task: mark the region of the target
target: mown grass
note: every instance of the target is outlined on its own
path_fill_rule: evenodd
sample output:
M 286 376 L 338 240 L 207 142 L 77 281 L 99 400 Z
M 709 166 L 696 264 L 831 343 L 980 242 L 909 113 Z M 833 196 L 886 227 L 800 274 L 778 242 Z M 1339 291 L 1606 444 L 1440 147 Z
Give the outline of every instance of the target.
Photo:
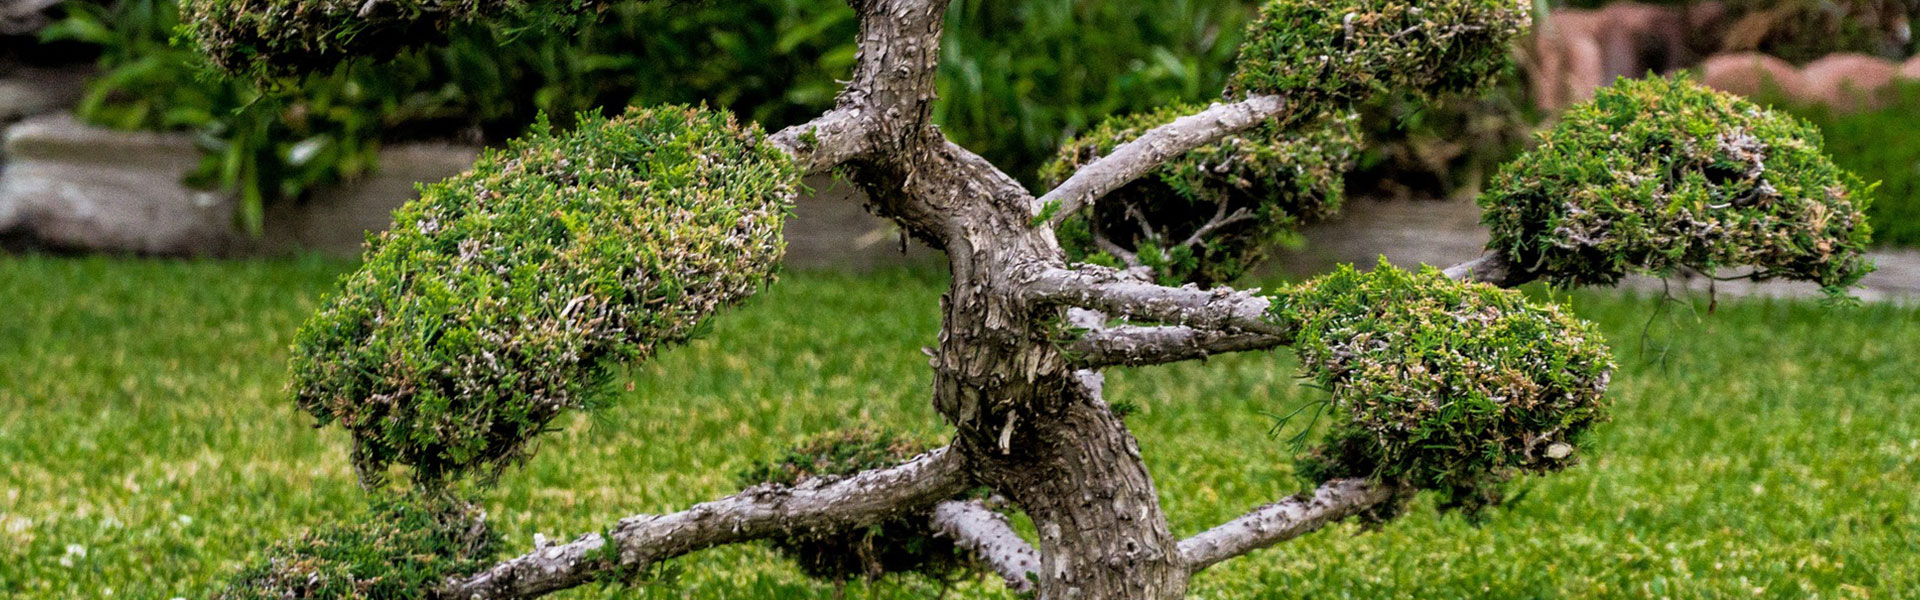
M 1920 373 L 1920 311 L 1886 306 L 1830 310 L 1809 303 L 1723 300 L 1713 316 L 1692 314 L 1656 300 L 1583 293 L 1571 298 L 1580 313 L 1603 324 L 1623 363 L 1613 386 L 1616 409 L 1588 463 L 1566 474 L 1523 482 L 1524 496 L 1476 524 L 1421 507 L 1377 532 L 1346 525 L 1210 570 L 1196 580 L 1195 598 L 1920 598 Z M 345 264 L 319 261 L 216 263 L 40 258 L 0 258 L 0 596 L 15 598 L 201 598 L 255 549 L 317 523 L 355 517 L 362 503 L 344 456 L 344 434 L 311 429 L 282 393 L 286 343 Z M 944 427 L 925 401 L 930 378 L 919 348 L 935 341 L 940 274 L 897 272 L 865 277 L 794 273 L 740 312 L 721 318 L 712 336 L 635 369 L 624 403 L 549 435 L 532 463 L 507 475 L 488 507 L 514 549 L 526 548 L 536 531 L 563 538 L 604 527 L 625 514 L 669 510 L 728 493 L 735 472 L 808 434 L 864 421 L 938 438 Z M 1143 406 L 1131 419 L 1179 534 L 1191 533 L 1296 489 L 1285 441 L 1272 436 L 1273 418 L 1319 393 L 1296 385 L 1294 360 L 1283 352 L 1114 374 L 1109 398 Z M 760 546 L 709 551 L 676 562 L 681 575 L 672 585 L 575 591 L 566 598 L 836 598 L 835 587 L 809 581 Z M 940 593 L 933 583 L 903 579 L 847 586 L 847 598 L 925 598 Z M 996 583 L 968 581 L 958 597 L 1004 597 Z

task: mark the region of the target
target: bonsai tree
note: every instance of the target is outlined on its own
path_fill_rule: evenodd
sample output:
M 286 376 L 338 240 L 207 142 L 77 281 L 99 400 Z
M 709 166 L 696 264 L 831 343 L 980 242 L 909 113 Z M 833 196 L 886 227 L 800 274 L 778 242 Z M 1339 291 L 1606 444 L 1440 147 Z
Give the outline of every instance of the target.
M 708 107 L 634 107 L 617 116 L 584 115 L 569 130 L 538 123 L 527 137 L 485 154 L 469 172 L 425 187 L 296 337 L 290 388 L 297 403 L 321 422 L 351 431 L 354 463 L 376 501 L 372 517 L 281 543 L 232 580 L 226 598 L 530 598 L 593 581 L 638 576 L 665 560 L 715 546 L 767 539 L 823 578 L 987 568 L 1013 589 L 1047 598 L 1180 599 L 1196 572 L 1348 518 L 1392 519 L 1416 493 L 1438 494 L 1444 507 L 1473 511 L 1501 498 L 1505 480 L 1574 466 L 1590 431 L 1605 419 L 1611 356 L 1592 324 L 1507 288 L 1538 279 L 1562 286 L 1615 284 L 1625 274 L 1696 270 L 1733 277 L 1807 279 L 1838 295 L 1864 274 L 1866 187 L 1823 157 L 1819 133 L 1802 122 L 1680 79 L 1623 80 L 1565 114 L 1534 149 L 1503 169 L 1480 201 L 1493 238 L 1485 254 L 1447 269 L 1351 268 L 1270 290 L 1232 287 L 1262 250 L 1299 223 L 1335 211 L 1353 139 L 1346 107 L 1381 94 L 1432 94 L 1476 88 L 1505 67 L 1509 43 L 1530 24 L 1526 6 L 1506 0 L 1271 0 L 1260 13 L 1220 102 L 1115 119 L 1064 147 L 1039 195 L 943 135 L 931 121 L 945 1 L 851 0 L 861 20 L 858 63 L 831 111 L 772 135 Z M 668 515 L 635 515 L 569 542 L 504 552 L 467 500 L 526 454 L 558 414 L 604 405 L 610 372 L 693 336 L 707 318 L 769 284 L 782 251 L 781 226 L 803 175 L 838 172 L 866 191 L 870 209 L 947 256 L 951 277 L 938 344 L 930 349 L 931 403 L 954 429 L 950 441 L 931 448 L 875 431 L 830 433 L 743 475 L 744 491 Z M 1172 534 L 1152 477 L 1121 414 L 1102 398 L 1102 370 L 1292 346 L 1307 376 L 1327 390 L 1332 424 L 1299 462 L 1306 489 L 1183 540 Z M 188 38 L 226 70 L 268 80 L 394 52 L 461 22 L 510 17 L 561 26 L 589 19 L 600 3 L 485 0 L 191 0 Z M 1038 540 L 1017 535 L 1002 510 L 1031 517 Z

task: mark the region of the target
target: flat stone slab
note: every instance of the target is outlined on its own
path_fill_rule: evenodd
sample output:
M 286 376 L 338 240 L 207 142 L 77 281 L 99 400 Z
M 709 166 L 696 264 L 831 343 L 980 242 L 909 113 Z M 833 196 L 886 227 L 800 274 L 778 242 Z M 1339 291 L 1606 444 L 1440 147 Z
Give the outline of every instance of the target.
M 81 124 L 65 113 L 30 118 L 6 130 L 4 145 L 7 162 L 0 174 L 0 232 L 22 235 L 44 245 L 60 248 L 169 255 L 217 253 L 226 247 L 233 215 L 233 202 L 221 194 L 188 188 L 180 181 L 201 159 L 189 136 L 182 134 L 113 131 Z

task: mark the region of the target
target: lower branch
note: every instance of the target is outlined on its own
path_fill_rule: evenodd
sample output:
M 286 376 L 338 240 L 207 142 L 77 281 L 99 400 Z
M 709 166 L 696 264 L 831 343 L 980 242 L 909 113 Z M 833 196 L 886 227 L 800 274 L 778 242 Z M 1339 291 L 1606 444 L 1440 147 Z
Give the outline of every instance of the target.
M 953 540 L 957 546 L 973 553 L 1004 579 L 1008 589 L 1022 593 L 1034 591 L 1034 576 L 1040 564 L 1040 554 L 1014 531 L 1006 516 L 989 509 L 978 501 L 946 501 L 936 505 L 931 521 L 936 531 Z
M 1185 326 L 1120 326 L 1089 331 L 1081 337 L 1067 344 L 1064 349 L 1076 366 L 1083 368 L 1095 368 L 1107 366 L 1140 366 L 1170 363 L 1203 358 L 1215 354 L 1268 349 L 1290 343 L 1291 336 L 1267 333 L 1197 329 Z
M 1258 508 L 1238 518 L 1180 542 L 1179 550 L 1190 570 L 1196 572 L 1223 561 L 1312 532 L 1328 524 L 1350 517 L 1396 497 L 1395 488 L 1372 481 L 1356 479 L 1341 479 L 1327 482 L 1318 488 L 1311 497 L 1297 496 Z
M 621 520 L 608 535 L 588 534 L 568 544 L 540 548 L 469 577 L 450 580 L 439 595 L 444 598 L 466 600 L 530 598 L 587 583 L 608 574 L 634 571 L 663 560 L 712 547 L 777 536 L 866 526 L 900 514 L 925 507 L 960 493 L 968 486 L 962 457 L 943 447 L 896 466 L 868 471 L 842 479 L 811 479 L 791 488 L 765 484 L 673 514 L 633 516 Z
M 1463 281 L 1489 283 L 1498 287 L 1514 287 L 1533 281 L 1537 276 L 1515 264 L 1503 252 L 1492 251 L 1476 259 L 1447 268 L 1443 272 L 1449 278 Z

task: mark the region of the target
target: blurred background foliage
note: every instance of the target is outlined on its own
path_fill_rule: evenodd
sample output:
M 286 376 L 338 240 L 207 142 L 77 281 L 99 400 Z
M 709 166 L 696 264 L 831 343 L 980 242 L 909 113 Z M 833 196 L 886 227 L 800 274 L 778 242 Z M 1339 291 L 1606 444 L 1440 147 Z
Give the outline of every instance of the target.
M 634 2 L 606 12 L 599 24 L 578 32 L 543 30 L 508 21 L 461 28 L 447 45 L 376 64 L 358 64 L 263 93 L 244 82 L 218 79 L 206 71 L 191 49 L 169 44 L 179 16 L 173 0 L 122 0 L 110 2 L 68 2 L 43 39 L 83 42 L 97 48 L 99 72 L 78 112 L 84 120 L 114 128 L 194 131 L 208 155 L 194 182 L 236 190 L 242 197 L 244 225 L 257 230 L 264 205 L 372 169 L 381 142 L 424 139 L 496 144 L 519 134 L 536 114 L 569 115 L 588 108 L 612 112 L 632 103 L 704 102 L 734 111 L 773 129 L 806 120 L 827 107 L 854 63 L 855 14 L 840 0 L 765 0 L 681 6 Z M 945 99 L 936 118 L 953 137 L 1028 180 L 1065 136 L 1108 114 L 1217 95 L 1253 2 L 1245 0 L 1158 0 L 1151 2 L 959 0 L 952 7 L 940 86 Z
M 41 35 L 70 54 L 97 61 L 99 70 L 77 112 L 87 121 L 115 128 L 191 131 L 206 154 L 189 183 L 239 194 L 241 227 L 256 232 L 273 202 L 298 201 L 311 189 L 374 170 L 381 143 L 424 140 L 496 145 L 520 134 L 536 114 L 571 115 L 583 110 L 616 111 L 629 104 L 702 103 L 725 108 L 774 129 L 806 120 L 826 108 L 853 65 L 857 22 L 843 0 L 761 0 L 701 3 L 629 3 L 606 12 L 597 25 L 578 31 L 557 31 L 509 21 L 458 28 L 445 46 L 406 53 L 393 61 L 357 64 L 268 91 L 211 75 L 191 49 L 170 44 L 178 19 L 176 0 L 71 0 L 56 7 L 56 23 Z M 1217 97 L 1257 0 L 954 0 L 949 14 L 936 119 L 950 136 L 1032 185 L 1057 146 L 1106 117 Z M 1424 104 L 1392 99 L 1360 108 L 1366 147 L 1347 183 L 1354 197 L 1471 198 L 1485 176 L 1520 149 L 1542 118 L 1516 77 L 1486 96 Z M 1838 163 L 1884 185 L 1871 215 L 1883 241 L 1920 244 L 1920 118 L 1920 95 L 1906 94 L 1880 111 L 1837 113 L 1816 107 L 1789 107 L 1825 128 Z M 1730 0 L 1725 6 L 1737 19 L 1772 27 L 1765 50 L 1808 55 L 1845 50 L 1886 52 L 1878 13 L 1841 18 L 1836 26 L 1814 17 L 1900 4 L 1909 0 Z M 1606 0 L 1540 1 L 1538 8 L 1589 8 Z

